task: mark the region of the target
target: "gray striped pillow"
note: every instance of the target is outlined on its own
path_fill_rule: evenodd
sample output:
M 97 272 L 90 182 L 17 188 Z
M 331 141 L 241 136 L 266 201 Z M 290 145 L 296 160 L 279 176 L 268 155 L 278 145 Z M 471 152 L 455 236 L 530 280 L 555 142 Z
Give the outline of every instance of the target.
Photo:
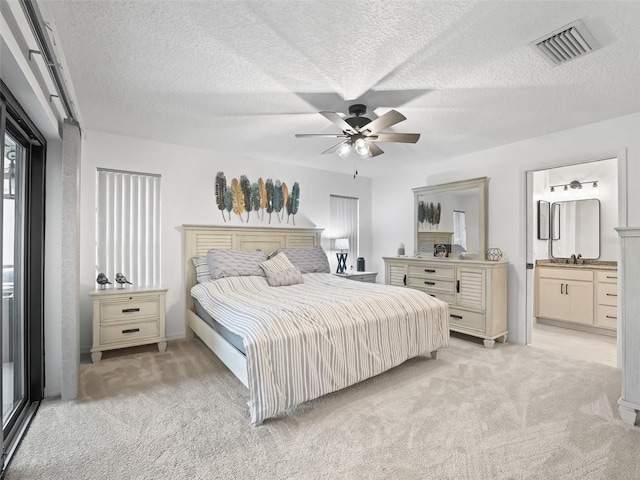
M 192 260 L 196 270 L 196 275 L 197 283 L 200 283 L 211 280 L 210 272 L 207 260 L 207 256 L 197 256 L 192 258 Z
M 295 267 L 299 269 L 301 273 L 331 273 L 329 262 L 325 250 L 320 246 L 314 246 L 316 247 L 280 248 L 276 251 L 285 253 L 287 257 Z
M 267 279 L 267 283 L 273 287 L 294 285 L 304 283 L 304 280 L 299 269 L 294 266 L 283 252 L 279 252 L 278 254 L 266 261 L 261 263 L 260 265 L 264 272 Z
M 212 249 L 208 251 L 207 258 L 211 277 L 213 280 L 225 277 L 248 276 L 265 276 L 265 275 L 259 264 L 267 259 L 266 255 L 260 250 L 253 251 L 225 250 Z

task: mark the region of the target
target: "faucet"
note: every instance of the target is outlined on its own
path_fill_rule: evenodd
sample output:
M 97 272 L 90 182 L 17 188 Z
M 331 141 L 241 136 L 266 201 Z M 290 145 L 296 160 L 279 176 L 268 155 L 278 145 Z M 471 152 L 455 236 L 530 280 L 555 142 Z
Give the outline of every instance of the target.
M 582 257 L 581 253 L 580 255 L 579 253 L 576 258 L 576 263 L 584 263 L 584 261 L 582 262 L 580 262 L 580 260 Z
M 577 263 L 577 259 L 575 254 L 572 254 L 571 257 L 571 262 L 572 264 L 576 264 Z

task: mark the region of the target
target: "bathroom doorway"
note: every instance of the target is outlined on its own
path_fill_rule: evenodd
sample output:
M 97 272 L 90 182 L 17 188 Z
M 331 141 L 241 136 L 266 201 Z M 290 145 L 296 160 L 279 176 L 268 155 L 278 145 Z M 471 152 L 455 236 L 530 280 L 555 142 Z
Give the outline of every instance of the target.
M 626 224 L 626 186 L 623 182 L 621 193 L 619 178 L 624 178 L 625 159 L 617 155 L 591 161 L 527 172 L 527 343 L 534 347 L 561 353 L 569 357 L 613 366 L 617 365 L 617 282 L 618 240 L 614 228 Z

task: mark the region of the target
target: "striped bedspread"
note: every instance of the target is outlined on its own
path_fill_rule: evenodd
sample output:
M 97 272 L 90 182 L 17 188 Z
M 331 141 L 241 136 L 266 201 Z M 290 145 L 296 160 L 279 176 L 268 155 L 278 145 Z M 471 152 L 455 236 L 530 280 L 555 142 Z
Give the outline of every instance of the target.
M 449 345 L 448 304 L 414 289 L 352 281 L 321 273 L 304 274 L 304 283 L 285 287 L 269 287 L 264 277 L 230 277 L 195 285 L 191 293 L 213 318 L 243 339 L 246 353 L 250 397 L 249 406 L 252 423 L 257 424 L 303 402 L 346 387 L 383 372 L 413 357 L 426 354 Z

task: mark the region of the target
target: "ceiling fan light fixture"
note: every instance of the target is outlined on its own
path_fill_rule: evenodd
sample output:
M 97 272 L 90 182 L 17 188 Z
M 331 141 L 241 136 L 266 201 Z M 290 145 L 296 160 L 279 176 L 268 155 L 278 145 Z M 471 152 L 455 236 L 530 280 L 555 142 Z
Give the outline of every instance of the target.
M 355 142 L 355 149 L 357 154 L 364 158 L 368 158 L 371 154 L 369 146 L 365 140 L 364 138 L 358 138 Z
M 337 152 L 340 157 L 344 159 L 346 159 L 349 154 L 350 154 L 351 150 L 351 143 L 349 142 L 345 142 L 338 148 Z

